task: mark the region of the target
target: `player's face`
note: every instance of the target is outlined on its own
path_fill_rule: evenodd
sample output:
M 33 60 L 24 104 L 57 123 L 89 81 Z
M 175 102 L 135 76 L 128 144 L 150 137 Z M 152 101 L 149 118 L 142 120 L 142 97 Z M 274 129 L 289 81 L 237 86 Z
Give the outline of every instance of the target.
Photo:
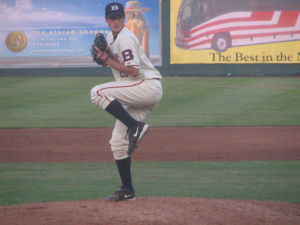
M 113 34 L 119 33 L 123 27 L 124 25 L 124 17 L 120 16 L 113 16 L 115 17 L 107 18 L 106 17 L 106 21 Z

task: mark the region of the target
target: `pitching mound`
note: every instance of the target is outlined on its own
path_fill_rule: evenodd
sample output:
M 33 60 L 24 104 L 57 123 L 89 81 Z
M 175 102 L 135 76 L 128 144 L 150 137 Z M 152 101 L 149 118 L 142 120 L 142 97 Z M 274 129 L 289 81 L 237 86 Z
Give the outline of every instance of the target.
M 194 225 L 223 224 L 234 225 L 238 224 L 265 225 L 271 225 L 278 224 L 291 225 L 300 224 L 300 205 L 285 203 L 251 201 L 231 200 L 200 199 L 196 198 L 151 197 L 145 198 L 138 198 L 134 201 L 121 202 L 117 203 L 108 203 L 102 200 L 84 201 L 77 201 L 50 203 L 41 203 L 11 206 L 9 207 L 0 207 L 0 219 L 2 225 L 21 224 L 35 225 L 40 224 L 46 225 L 53 224 L 72 224 L 76 225 L 97 224 L 105 225 L 112 224 L 123 224 L 134 225 L 139 224 L 144 225 L 157 224 L 170 224 L 174 225 L 185 224 Z

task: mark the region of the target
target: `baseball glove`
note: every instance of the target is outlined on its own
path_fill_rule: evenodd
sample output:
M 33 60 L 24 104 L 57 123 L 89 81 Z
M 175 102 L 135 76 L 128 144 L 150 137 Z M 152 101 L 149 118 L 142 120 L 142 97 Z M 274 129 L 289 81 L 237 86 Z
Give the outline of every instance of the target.
M 108 47 L 107 42 L 103 34 L 101 33 L 97 33 L 95 37 L 94 42 L 92 46 L 90 51 L 94 61 L 98 64 L 100 65 L 104 65 L 106 61 L 110 56 L 110 52 Z M 97 52 L 97 47 L 101 52 L 101 54 L 100 55 L 98 50 Z

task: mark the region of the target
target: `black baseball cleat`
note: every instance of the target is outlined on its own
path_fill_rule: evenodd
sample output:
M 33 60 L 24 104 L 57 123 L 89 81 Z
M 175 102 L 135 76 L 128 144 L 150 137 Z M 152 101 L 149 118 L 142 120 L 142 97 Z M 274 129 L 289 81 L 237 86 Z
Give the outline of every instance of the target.
M 133 188 L 127 188 L 122 186 L 122 187 L 113 194 L 112 195 L 107 197 L 105 200 L 109 202 L 116 202 L 126 200 L 135 200 L 135 193 Z
M 134 151 L 134 150 L 137 146 L 137 145 L 145 134 L 146 134 L 150 126 L 147 124 L 143 122 L 138 121 L 137 124 L 137 126 L 133 129 L 129 129 L 128 132 L 129 143 L 128 148 L 128 152 L 127 150 L 128 155 L 131 155 Z

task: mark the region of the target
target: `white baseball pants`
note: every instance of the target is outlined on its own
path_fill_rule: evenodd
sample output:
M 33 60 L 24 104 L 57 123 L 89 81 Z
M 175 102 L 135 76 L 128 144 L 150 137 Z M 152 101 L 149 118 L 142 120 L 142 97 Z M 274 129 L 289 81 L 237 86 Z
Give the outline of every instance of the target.
M 92 88 L 91 93 L 91 101 L 98 106 L 105 110 L 105 109 L 113 100 L 117 99 L 123 106 L 131 116 L 135 119 L 139 121 L 143 121 L 146 117 L 157 105 L 161 99 L 162 95 L 162 88 L 161 81 L 156 79 L 152 79 L 148 80 L 120 81 L 110 82 L 98 85 Z M 117 120 L 115 124 L 110 141 L 111 149 L 115 160 L 119 160 L 124 159 L 128 157 L 127 151 L 129 142 L 127 132 L 127 128 L 121 121 Z

